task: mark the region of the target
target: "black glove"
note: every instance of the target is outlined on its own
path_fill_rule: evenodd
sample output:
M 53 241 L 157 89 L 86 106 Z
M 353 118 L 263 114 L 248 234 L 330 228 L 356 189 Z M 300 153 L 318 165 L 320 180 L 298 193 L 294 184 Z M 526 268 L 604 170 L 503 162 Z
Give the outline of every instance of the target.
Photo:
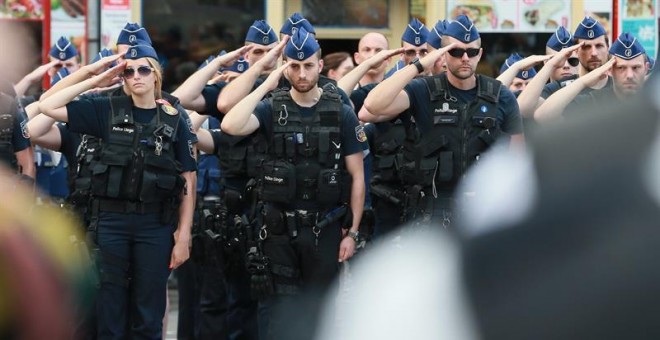
M 271 295 L 274 293 L 273 279 L 271 273 L 269 259 L 258 251 L 256 247 L 252 247 L 246 256 L 246 263 L 247 271 L 250 275 L 250 285 L 252 297 L 256 299 L 262 299 Z

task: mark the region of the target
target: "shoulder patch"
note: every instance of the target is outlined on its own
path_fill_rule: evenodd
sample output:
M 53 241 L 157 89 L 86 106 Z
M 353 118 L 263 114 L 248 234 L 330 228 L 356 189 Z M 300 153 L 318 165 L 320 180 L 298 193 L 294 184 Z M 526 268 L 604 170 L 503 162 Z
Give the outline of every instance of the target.
M 30 139 L 30 136 L 29 131 L 27 127 L 27 120 L 25 120 L 20 123 L 21 133 L 22 131 L 22 136 L 27 139 Z
M 188 144 L 189 153 L 191 158 L 196 159 L 195 155 L 194 150 L 193 144 L 191 140 L 188 140 L 187 144 Z
M 359 125 L 355 127 L 355 132 L 356 138 L 358 142 L 366 142 L 367 140 L 367 136 L 364 130 L 364 126 L 360 125 Z

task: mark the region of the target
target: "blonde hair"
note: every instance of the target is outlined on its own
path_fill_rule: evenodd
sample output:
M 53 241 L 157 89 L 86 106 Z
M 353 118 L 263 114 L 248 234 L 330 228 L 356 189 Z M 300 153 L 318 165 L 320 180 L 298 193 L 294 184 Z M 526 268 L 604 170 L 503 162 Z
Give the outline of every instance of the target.
M 154 92 L 155 99 L 162 99 L 162 67 L 158 61 L 153 58 L 147 57 L 145 58 L 152 69 L 155 77 L 155 81 Z M 126 83 L 123 85 L 125 93 L 132 94 Z

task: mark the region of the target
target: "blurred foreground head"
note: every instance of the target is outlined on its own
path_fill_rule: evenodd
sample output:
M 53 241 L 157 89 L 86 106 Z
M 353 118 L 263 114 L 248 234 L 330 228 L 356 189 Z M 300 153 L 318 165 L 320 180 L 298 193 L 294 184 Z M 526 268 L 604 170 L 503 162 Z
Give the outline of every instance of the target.
M 4 168 L 0 170 L 0 192 L 4 197 L 0 202 L 0 339 L 69 339 L 73 338 L 74 322 L 74 306 L 80 307 L 85 303 L 84 298 L 91 290 L 81 282 L 90 264 L 77 252 L 73 239 L 82 239 L 78 232 L 79 228 L 74 220 L 57 208 L 45 205 L 35 206 L 35 195 L 27 189 L 17 185 L 15 177 Z

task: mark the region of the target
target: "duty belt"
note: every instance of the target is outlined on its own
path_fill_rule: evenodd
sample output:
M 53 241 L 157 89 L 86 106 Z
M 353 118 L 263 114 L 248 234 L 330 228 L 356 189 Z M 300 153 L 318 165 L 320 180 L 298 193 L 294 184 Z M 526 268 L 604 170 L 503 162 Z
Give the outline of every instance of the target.
M 130 201 L 115 200 L 105 199 L 99 199 L 99 211 L 108 212 L 136 213 L 140 214 L 157 213 L 161 211 L 162 209 L 163 202 L 150 202 L 150 203 Z

